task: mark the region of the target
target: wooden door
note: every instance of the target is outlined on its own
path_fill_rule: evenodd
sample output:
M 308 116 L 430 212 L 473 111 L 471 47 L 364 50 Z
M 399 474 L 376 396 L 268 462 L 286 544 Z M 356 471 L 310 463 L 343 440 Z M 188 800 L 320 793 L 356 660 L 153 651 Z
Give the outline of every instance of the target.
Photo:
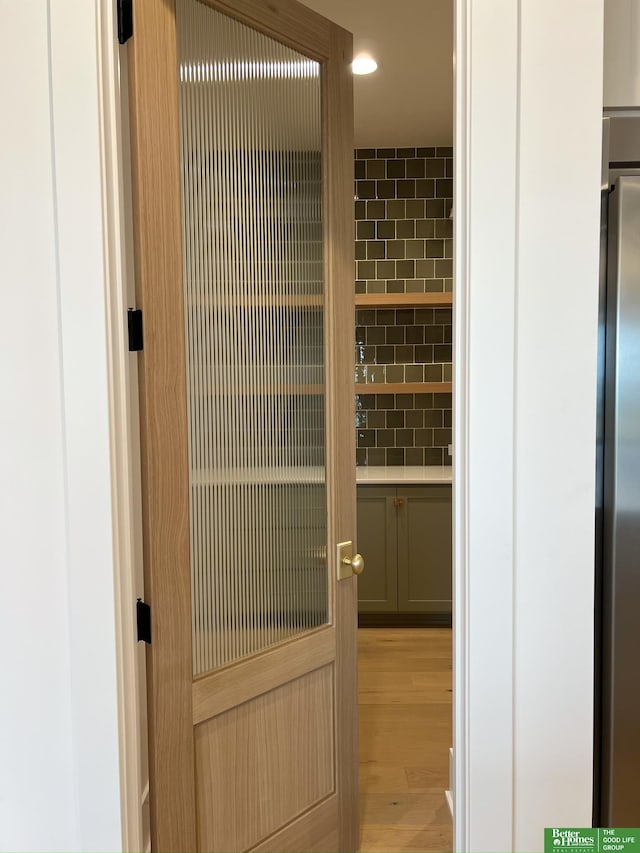
M 353 157 L 350 35 L 292 0 L 134 0 L 134 34 L 128 45 L 137 305 L 143 311 L 144 349 L 139 355 L 142 458 L 145 596 L 152 610 L 152 641 L 148 649 L 148 680 L 152 841 L 154 850 L 350 851 L 358 848 L 356 657 L 357 590 L 355 576 L 337 581 L 336 543 L 355 539 L 355 477 L 353 363 Z

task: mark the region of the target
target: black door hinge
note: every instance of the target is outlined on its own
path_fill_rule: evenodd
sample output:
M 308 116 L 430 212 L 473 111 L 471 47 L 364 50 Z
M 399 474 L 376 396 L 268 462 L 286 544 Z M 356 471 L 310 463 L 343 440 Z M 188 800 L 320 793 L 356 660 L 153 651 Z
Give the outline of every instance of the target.
M 142 310 L 138 309 L 128 308 L 128 348 L 130 352 L 137 352 L 143 350 L 143 319 Z
M 148 644 L 151 644 L 151 609 L 149 605 L 145 603 L 142 599 L 138 598 L 136 606 L 137 630 L 137 637 L 138 641 L 142 641 Z
M 117 12 L 117 30 L 118 40 L 121 45 L 125 44 L 128 39 L 133 35 L 133 17 L 132 0 L 116 0 Z

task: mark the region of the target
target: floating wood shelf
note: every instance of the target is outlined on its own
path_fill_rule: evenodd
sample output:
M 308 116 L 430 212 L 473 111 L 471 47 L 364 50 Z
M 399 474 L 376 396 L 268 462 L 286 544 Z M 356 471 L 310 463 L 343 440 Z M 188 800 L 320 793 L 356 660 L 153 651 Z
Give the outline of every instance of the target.
M 404 307 L 430 307 L 449 306 L 453 304 L 453 293 L 404 293 L 392 294 L 388 293 L 382 294 L 356 294 L 355 299 L 356 308 L 373 307 L 399 308 Z
M 355 383 L 356 394 L 413 394 L 436 393 L 452 393 L 453 382 L 419 382 L 417 383 Z

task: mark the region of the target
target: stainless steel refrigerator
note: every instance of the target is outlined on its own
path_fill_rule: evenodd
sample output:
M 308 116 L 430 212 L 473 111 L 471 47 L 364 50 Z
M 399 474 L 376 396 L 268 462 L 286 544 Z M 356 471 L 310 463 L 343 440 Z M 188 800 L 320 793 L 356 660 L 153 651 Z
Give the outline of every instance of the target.
M 596 708 L 594 787 L 594 822 L 595 826 L 640 827 L 640 118 L 631 114 L 604 118 L 600 296 L 596 540 Z

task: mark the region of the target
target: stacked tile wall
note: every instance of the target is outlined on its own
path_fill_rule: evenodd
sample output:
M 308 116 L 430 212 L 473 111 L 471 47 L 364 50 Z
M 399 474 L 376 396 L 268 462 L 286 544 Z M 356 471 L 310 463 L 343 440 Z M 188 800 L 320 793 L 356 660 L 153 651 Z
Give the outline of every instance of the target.
M 452 463 L 447 449 L 451 441 L 451 393 L 386 394 L 382 383 L 451 382 L 451 308 L 392 308 L 384 309 L 359 309 L 356 314 L 355 383 L 369 386 L 356 396 L 357 464 L 362 465 L 439 465 Z M 355 162 L 356 192 L 356 293 L 436 293 L 452 291 L 452 222 L 449 217 L 452 203 L 452 148 L 402 148 L 398 149 L 357 149 Z
M 402 148 L 398 149 L 357 149 L 355 162 L 356 220 L 356 293 L 443 292 L 452 290 L 452 223 L 449 218 L 453 189 L 451 148 Z
M 358 441 L 356 460 L 358 465 L 441 465 L 452 464 L 446 448 L 451 441 L 451 393 L 419 394 L 401 394 L 367 393 L 358 395 L 356 418 Z

